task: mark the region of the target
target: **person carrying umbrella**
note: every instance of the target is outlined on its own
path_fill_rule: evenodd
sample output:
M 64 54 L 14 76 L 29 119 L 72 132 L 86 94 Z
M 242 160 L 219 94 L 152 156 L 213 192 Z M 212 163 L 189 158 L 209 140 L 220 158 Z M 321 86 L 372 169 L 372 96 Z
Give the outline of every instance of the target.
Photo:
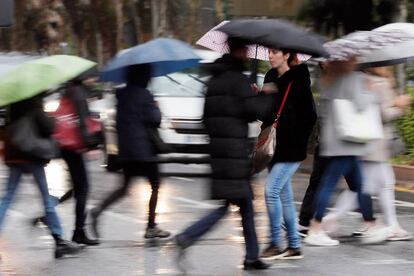
M 197 65 L 200 59 L 189 45 L 177 40 L 171 39 L 159 38 L 134 47 L 115 57 L 108 65 L 102 74 L 101 79 L 108 81 L 125 82 L 127 86 L 116 91 L 117 101 L 117 112 L 116 119 L 119 154 L 119 161 L 123 171 L 123 179 L 120 187 L 111 193 L 91 211 L 92 223 L 92 231 L 99 237 L 98 224 L 100 214 L 107 208 L 118 200 L 125 196 L 134 176 L 144 176 L 149 180 L 152 191 L 149 203 L 148 222 L 144 237 L 145 239 L 166 238 L 170 236 L 170 232 L 161 229 L 155 222 L 156 210 L 160 180 L 157 155 L 159 151 L 156 139 L 161 121 L 161 113 L 150 91 L 146 89 L 151 77 L 164 75 Z
M 152 95 L 146 88 L 151 76 L 151 66 L 147 64 L 130 65 L 127 70 L 127 84 L 125 88 L 116 91 L 117 101 L 117 110 L 116 121 L 118 138 L 119 154 L 119 161 L 121 164 L 123 172 L 123 178 L 121 186 L 110 194 L 91 211 L 92 223 L 92 229 L 95 235 L 99 237 L 98 224 L 98 220 L 101 213 L 111 205 L 126 195 L 133 177 L 138 176 L 144 176 L 149 180 L 152 191 L 149 203 L 148 222 L 146 231 L 144 236 L 146 239 L 161 238 L 166 238 L 170 236 L 170 232 L 162 230 L 155 222 L 156 210 L 160 180 L 159 171 L 157 161 L 157 153 L 147 132 L 147 128 L 152 128 L 157 129 L 161 122 L 161 113 Z
M 185 249 L 192 245 L 213 227 L 219 221 L 225 216 L 231 204 L 237 205 L 240 209 L 244 236 L 246 244 L 246 254 L 244 262 L 244 269 L 266 269 L 270 266 L 259 259 L 259 248 L 255 229 L 253 203 L 252 204 L 253 193 L 250 185 L 251 169 L 250 153 L 248 139 L 248 123 L 257 119 L 265 117 L 270 108 L 266 109 L 267 103 L 258 104 L 252 100 L 260 96 L 252 91 L 247 77 L 243 75 L 244 62 L 247 58 L 247 41 L 231 37 L 227 40 L 230 47 L 230 54 L 226 54 L 215 62 L 210 68 L 212 77 L 207 85 L 207 89 L 204 113 L 205 124 L 210 137 L 210 149 L 212 172 L 213 177 L 211 185 L 212 198 L 224 200 L 224 204 L 184 230 L 175 237 L 177 245 L 180 251 L 178 260 L 180 266 L 184 256 Z
M 49 160 L 58 156 L 58 144 L 52 137 L 55 127 L 54 120 L 47 116 L 43 110 L 42 94 L 52 86 L 57 85 L 70 79 L 93 67 L 95 63 L 78 57 L 61 55 L 57 55 L 39 59 L 25 63 L 3 77 L 0 81 L 0 106 L 8 105 L 7 116 L 5 147 L 5 162 L 9 167 L 9 175 L 6 192 L 0 204 L 0 229 L 3 223 L 6 213 L 14 198 L 21 176 L 28 173 L 33 175 L 41 193 L 46 217 L 46 223 L 55 241 L 55 258 L 60 258 L 64 255 L 78 253 L 81 247 L 63 239 L 63 230 L 55 209 L 54 203 L 48 192 L 48 186 L 44 168 Z

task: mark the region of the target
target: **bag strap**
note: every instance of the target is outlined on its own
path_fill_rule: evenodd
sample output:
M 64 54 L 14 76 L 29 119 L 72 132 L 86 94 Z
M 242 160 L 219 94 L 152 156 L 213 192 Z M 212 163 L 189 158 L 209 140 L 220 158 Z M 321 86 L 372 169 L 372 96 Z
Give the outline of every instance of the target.
M 285 94 L 280 107 L 279 108 L 276 118 L 273 125 L 274 125 L 275 128 L 277 125 L 277 123 L 280 117 L 283 110 L 285 104 L 293 82 L 292 80 L 288 85 L 287 89 L 286 90 Z

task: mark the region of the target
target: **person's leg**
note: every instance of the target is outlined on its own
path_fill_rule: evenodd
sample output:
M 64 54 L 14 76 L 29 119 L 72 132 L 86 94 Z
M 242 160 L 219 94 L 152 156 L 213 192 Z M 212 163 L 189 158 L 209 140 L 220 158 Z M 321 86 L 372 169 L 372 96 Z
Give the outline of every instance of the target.
M 158 200 L 158 193 L 160 185 L 160 178 L 159 174 L 158 165 L 155 163 L 149 163 L 145 165 L 147 173 L 146 175 L 151 185 L 151 195 L 149 203 L 148 216 L 148 228 L 152 228 L 156 225 L 155 221 L 156 215 L 156 208 Z
M 242 219 L 243 232 L 245 241 L 246 253 L 245 260 L 254 260 L 258 259 L 259 255 L 259 249 L 255 227 L 254 214 L 253 204 L 251 199 L 238 200 L 238 201 L 234 203 L 240 207 L 240 212 Z
M 315 152 L 312 171 L 307 189 L 303 199 L 300 211 L 299 219 L 299 223 L 301 226 L 310 227 L 310 222 L 314 215 L 316 206 L 316 197 L 320 188 L 321 184 L 321 180 L 322 176 L 326 169 L 328 162 L 328 158 L 319 155 L 319 147 L 315 148 Z
M 363 182 L 362 165 L 360 161 L 359 161 L 357 157 L 351 157 L 349 160 L 351 166 L 349 171 L 345 174 L 347 178 L 351 182 L 352 182 L 355 189 L 358 195 L 358 201 L 362 215 L 363 215 L 364 221 L 369 222 L 374 222 L 375 220 L 373 213 L 372 200 L 370 195 L 363 192 Z
M 89 183 L 84 160 L 82 154 L 71 151 L 62 151 L 62 157 L 65 161 L 68 167 L 71 177 L 73 185 L 74 192 L 74 196 L 76 200 L 76 204 L 75 211 L 76 217 L 75 230 L 83 230 L 86 217 L 86 206 L 89 188 Z
M 228 200 L 224 205 L 214 210 L 193 224 L 187 228 L 182 232 L 175 237 L 180 247 L 185 248 L 190 246 L 195 243 L 198 239 L 206 233 L 221 219 L 226 215 L 229 204 Z
M 317 200 L 315 216 L 315 221 L 318 223 L 322 222 L 323 217 L 325 214 L 326 209 L 329 203 L 331 196 L 335 189 L 340 179 L 349 169 L 350 164 L 349 163 L 349 157 L 332 157 L 329 161 L 325 172 L 322 178 L 322 182 L 320 191 L 319 191 Z
M 381 188 L 378 194 L 380 206 L 384 215 L 385 222 L 387 226 L 394 227 L 399 227 L 399 223 L 398 223 L 395 205 L 395 197 L 394 184 L 387 184 Z
M 123 169 L 123 179 L 120 187 L 112 192 L 97 206 L 90 211 L 91 219 L 92 219 L 91 224 L 91 230 L 96 237 L 100 237 L 98 229 L 98 218 L 103 211 L 111 205 L 117 201 L 125 196 L 129 187 L 132 178 L 131 171 L 131 166 L 125 165 Z
M 0 206 L 0 230 L 1 230 L 6 214 L 6 213 L 10 206 L 16 193 L 17 189 L 22 173 L 22 169 L 18 167 L 10 167 L 9 172 L 9 176 L 7 182 L 7 186 L 5 194 L 2 199 Z
M 267 180 L 265 194 L 266 202 L 269 218 L 270 224 L 271 244 L 276 247 L 280 246 L 281 242 L 280 232 L 281 228 L 281 221 L 283 210 L 281 199 L 281 192 L 287 183 L 288 185 L 290 179 L 294 173 L 297 169 L 299 165 L 298 163 L 276 163 L 271 170 Z
M 299 167 L 300 163 L 298 163 L 295 165 L 292 164 L 292 168 L 289 172 L 291 176 L 288 181 L 282 189 L 280 196 L 282 204 L 283 210 L 283 217 L 286 224 L 287 230 L 288 247 L 292 249 L 299 249 L 301 246 L 301 241 L 297 227 L 296 219 L 297 217 L 296 213 L 296 209 L 294 205 L 294 201 L 292 185 L 291 180 L 294 174 Z
M 326 235 L 322 228 L 322 219 L 325 215 L 325 211 L 329 203 L 330 198 L 341 177 L 349 170 L 350 166 L 349 157 L 339 156 L 341 157 L 331 157 L 328 164 L 325 172 L 322 178 L 322 185 L 317 198 L 317 205 L 314 219 L 309 230 L 308 235 L 305 239 L 304 242 L 311 245 L 320 246 L 334 246 L 339 245 L 339 241 L 332 239 Z
M 152 192 L 151 193 L 151 197 L 149 202 L 148 217 L 148 223 L 146 231 L 144 237 L 147 238 L 168 238 L 171 234 L 170 232 L 163 230 L 155 223 L 157 202 L 158 200 L 158 193 L 160 185 L 160 177 L 157 163 L 144 163 L 143 165 L 144 173 L 147 177 L 151 185 Z
M 51 232 L 54 237 L 63 237 L 63 230 L 59 219 L 57 214 L 55 210 L 55 206 L 51 199 L 49 195 L 48 186 L 44 169 L 43 165 L 31 164 L 31 171 L 34 177 L 39 189 L 41 193 L 42 198 L 45 211 L 46 218 L 46 222 Z
M 114 203 L 125 196 L 128 190 L 132 177 L 129 170 L 128 170 L 123 169 L 123 174 L 121 186 L 109 194 L 97 207 L 93 209 L 94 211 L 94 215 L 97 216 Z

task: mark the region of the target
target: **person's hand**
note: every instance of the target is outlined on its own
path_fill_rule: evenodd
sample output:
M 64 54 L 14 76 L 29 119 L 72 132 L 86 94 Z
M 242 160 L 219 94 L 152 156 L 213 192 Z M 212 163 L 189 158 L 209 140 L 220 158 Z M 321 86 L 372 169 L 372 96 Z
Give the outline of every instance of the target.
M 394 106 L 395 106 L 404 110 L 405 110 L 411 106 L 412 100 L 411 96 L 407 94 L 406 94 L 398 96 L 394 100 Z
M 258 93 L 260 92 L 260 90 L 256 83 L 252 83 L 254 84 L 251 84 L 251 88 L 253 92 Z
M 269 94 L 278 92 L 278 90 L 277 86 L 273 83 L 265 83 L 265 85 L 264 83 L 261 91 L 266 94 Z

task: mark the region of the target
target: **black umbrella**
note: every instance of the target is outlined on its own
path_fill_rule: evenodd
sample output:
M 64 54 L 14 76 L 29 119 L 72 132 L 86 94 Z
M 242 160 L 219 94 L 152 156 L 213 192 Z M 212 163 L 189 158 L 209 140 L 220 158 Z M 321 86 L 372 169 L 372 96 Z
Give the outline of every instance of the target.
M 248 19 L 244 20 L 237 20 L 231 21 L 217 29 L 233 37 L 237 37 L 245 39 L 255 44 L 260 44 L 268 47 L 300 53 L 308 54 L 316 57 L 328 55 L 323 46 L 323 40 L 318 36 L 302 29 L 286 21 L 278 19 Z

